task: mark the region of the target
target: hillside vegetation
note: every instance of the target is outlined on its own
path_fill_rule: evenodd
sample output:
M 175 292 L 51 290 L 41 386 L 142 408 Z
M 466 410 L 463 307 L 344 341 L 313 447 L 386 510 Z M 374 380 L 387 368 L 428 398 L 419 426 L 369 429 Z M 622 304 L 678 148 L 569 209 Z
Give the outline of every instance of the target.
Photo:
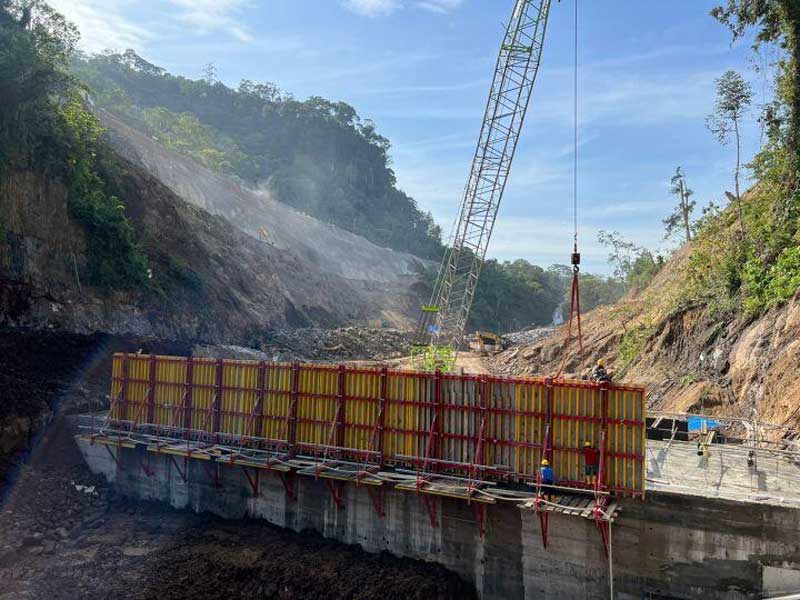
M 171 148 L 187 154 L 213 170 L 232 176 L 252 187 L 264 187 L 280 201 L 306 213 L 360 235 L 377 244 L 436 260 L 442 253 L 441 232 L 429 214 L 420 210 L 414 200 L 399 190 L 389 158 L 390 141 L 378 134 L 372 121 L 362 119 L 349 104 L 313 97 L 301 102 L 272 85 L 242 81 L 235 90 L 214 79 L 193 80 L 171 74 L 129 50 L 124 53 L 77 57 L 73 62 L 74 73 L 90 87 L 94 101 Z

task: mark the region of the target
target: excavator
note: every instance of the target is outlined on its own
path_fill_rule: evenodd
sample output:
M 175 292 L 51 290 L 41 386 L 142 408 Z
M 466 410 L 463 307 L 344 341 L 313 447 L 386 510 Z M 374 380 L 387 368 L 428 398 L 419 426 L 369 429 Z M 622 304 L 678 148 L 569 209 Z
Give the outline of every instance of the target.
M 508 341 L 501 336 L 492 332 L 484 331 L 476 331 L 469 340 L 469 349 L 484 355 L 489 355 L 496 354 L 508 348 Z
M 505 29 L 487 102 L 482 126 L 458 217 L 429 302 L 423 307 L 418 321 L 411 353 L 413 367 L 422 370 L 452 371 L 462 339 L 499 207 L 506 185 L 540 65 L 551 4 L 551 0 L 515 0 L 512 14 Z M 480 348 L 486 348 L 484 337 L 479 335 L 475 344 Z M 573 258 L 574 270 L 580 261 L 576 248 Z M 493 344 L 502 347 L 502 340 Z

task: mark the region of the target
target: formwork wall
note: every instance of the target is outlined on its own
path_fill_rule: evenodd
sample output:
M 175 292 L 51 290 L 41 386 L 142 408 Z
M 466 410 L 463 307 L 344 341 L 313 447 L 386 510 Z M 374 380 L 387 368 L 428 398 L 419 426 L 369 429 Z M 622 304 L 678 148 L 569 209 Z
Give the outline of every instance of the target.
M 639 496 L 644 495 L 645 391 L 639 387 L 562 380 L 505 378 L 313 364 L 255 362 L 126 354 L 116 354 L 113 365 L 111 421 L 125 428 L 196 441 L 278 451 L 293 455 L 304 455 L 457 475 L 484 480 L 521 483 L 535 481 L 542 456 L 549 458 L 559 483 L 580 486 L 583 478 L 581 452 L 585 440 L 603 452 L 603 487 L 620 495 Z

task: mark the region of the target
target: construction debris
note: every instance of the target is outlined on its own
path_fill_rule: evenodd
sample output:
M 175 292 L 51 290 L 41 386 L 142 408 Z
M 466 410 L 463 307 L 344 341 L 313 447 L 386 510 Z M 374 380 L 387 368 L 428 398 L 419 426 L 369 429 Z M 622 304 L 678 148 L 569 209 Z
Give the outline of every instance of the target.
M 348 327 L 337 329 L 312 328 L 275 330 L 257 349 L 226 345 L 197 345 L 193 350 L 193 355 L 198 357 L 221 358 L 244 360 L 265 360 L 273 362 L 320 362 L 350 360 L 384 360 L 401 357 L 407 354 L 409 339 L 406 333 L 395 329 L 375 329 L 363 327 Z
M 517 332 L 510 333 L 503 335 L 503 338 L 513 345 L 523 345 L 533 343 L 551 334 L 555 329 L 553 326 L 544 327 L 527 328 Z

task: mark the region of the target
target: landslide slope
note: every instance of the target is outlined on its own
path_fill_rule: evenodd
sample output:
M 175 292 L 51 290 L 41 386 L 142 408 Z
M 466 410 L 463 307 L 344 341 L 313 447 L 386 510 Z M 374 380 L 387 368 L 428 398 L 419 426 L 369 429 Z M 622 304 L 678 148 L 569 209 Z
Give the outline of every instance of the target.
M 299 326 L 332 326 L 386 322 L 398 327 L 409 326 L 420 303 L 414 290 L 421 259 L 376 246 L 363 238 L 301 214 L 258 193 L 245 190 L 187 158 L 179 156 L 101 112 L 105 127 L 109 168 L 103 174 L 120 198 L 151 268 L 151 282 L 136 289 L 121 291 L 98 290 L 87 284 L 88 258 L 86 230 L 72 218 L 68 205 L 68 189 L 58 180 L 33 171 L 14 171 L 0 180 L 0 324 L 55 328 L 78 332 L 102 331 L 117 334 L 195 340 L 216 343 L 258 343 L 266 330 Z M 271 243 L 257 239 L 259 227 L 268 229 Z
M 564 359 L 566 326 L 559 327 L 550 335 L 531 344 L 515 346 L 497 356 L 492 365 L 498 373 L 520 375 L 551 375 L 557 373 L 563 361 L 566 376 L 584 377 L 598 358 L 603 357 L 616 379 L 647 385 L 650 408 L 672 411 L 700 412 L 720 415 L 750 417 L 757 411 L 759 418 L 767 422 L 796 427 L 800 421 L 800 290 L 788 303 L 770 310 L 758 319 L 748 319 L 742 315 L 722 322 L 710 316 L 706 306 L 682 303 L 687 282 L 687 270 L 691 249 L 688 245 L 678 251 L 647 287 L 639 293 L 630 294 L 614 305 L 598 308 L 583 316 L 585 356 L 581 361 L 574 341 Z
M 414 290 L 420 268 L 429 262 L 409 254 L 378 246 L 364 238 L 299 212 L 271 198 L 269 194 L 248 189 L 231 180 L 208 169 L 192 159 L 169 149 L 124 123 L 107 111 L 97 108 L 96 113 L 107 130 L 109 143 L 115 151 L 157 178 L 184 200 L 212 214 L 220 215 L 254 239 L 259 239 L 261 229 L 267 232 L 271 254 L 280 256 L 292 263 L 291 268 L 278 269 L 286 291 L 296 306 L 302 306 L 311 318 L 323 326 L 362 320 L 385 320 L 398 328 L 413 324 L 419 305 L 419 298 Z M 333 287 L 344 296 L 344 304 L 324 302 L 319 297 L 319 286 Z

